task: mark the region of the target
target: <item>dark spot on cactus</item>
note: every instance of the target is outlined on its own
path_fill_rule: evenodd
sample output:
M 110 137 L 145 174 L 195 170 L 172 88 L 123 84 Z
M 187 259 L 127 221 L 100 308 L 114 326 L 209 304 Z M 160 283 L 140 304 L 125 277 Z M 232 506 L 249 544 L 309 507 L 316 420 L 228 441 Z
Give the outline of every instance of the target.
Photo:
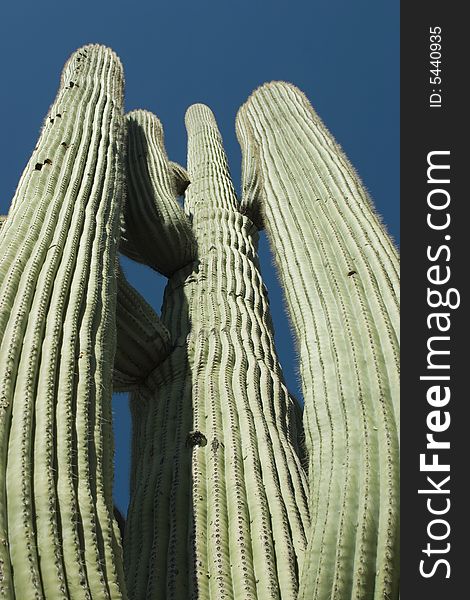
M 351 276 L 356 274 L 358 273 L 354 270 L 352 270 L 348 272 L 348 276 Z
M 36 170 L 40 171 L 42 168 L 43 164 L 41 163 L 36 163 L 35 167 L 35 171 Z
M 69 83 L 69 87 L 70 89 L 74 87 L 75 86 L 79 87 L 78 86 L 78 84 L 77 84 L 72 81 Z
M 56 117 L 61 118 L 62 117 L 61 113 L 57 113 L 56 116 Z
M 54 118 L 51 118 L 49 119 L 51 124 L 55 123 L 54 122 Z
M 207 439 L 202 432 L 196 430 L 191 432 L 187 435 L 186 442 L 186 446 L 189 447 L 200 446 L 202 447 L 207 445 Z
M 48 159 L 45 159 L 44 164 L 44 165 L 48 164 L 46 165 L 52 165 L 52 160 Z
M 64 140 L 61 144 L 61 147 L 62 145 L 65 149 L 69 148 L 69 146 Z

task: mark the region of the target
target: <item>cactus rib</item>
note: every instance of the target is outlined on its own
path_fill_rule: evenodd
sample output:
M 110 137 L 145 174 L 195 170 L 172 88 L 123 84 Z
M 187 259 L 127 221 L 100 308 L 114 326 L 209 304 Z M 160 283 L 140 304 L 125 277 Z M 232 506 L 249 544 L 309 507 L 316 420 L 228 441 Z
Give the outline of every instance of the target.
M 158 366 L 168 355 L 171 349 L 171 341 L 169 332 L 146 301 L 127 281 L 121 268 L 118 272 L 117 306 L 116 311 L 117 343 L 114 361 L 113 388 L 114 392 L 125 391 L 130 391 L 138 386 L 139 382 L 144 382 L 152 370 Z

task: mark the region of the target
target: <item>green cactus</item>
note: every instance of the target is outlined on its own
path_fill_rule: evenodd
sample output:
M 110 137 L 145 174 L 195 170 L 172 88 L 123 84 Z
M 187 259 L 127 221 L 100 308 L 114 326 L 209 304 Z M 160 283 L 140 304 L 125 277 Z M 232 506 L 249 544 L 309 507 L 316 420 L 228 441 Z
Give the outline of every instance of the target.
M 273 83 L 258 88 L 237 114 L 237 132 L 243 153 L 243 199 L 237 201 L 215 117 L 205 105 L 192 105 L 185 116 L 188 135 L 188 171 L 167 158 L 160 121 L 148 111 L 135 111 L 123 118 L 123 69 L 113 51 L 92 44 L 74 53 L 64 67 L 60 89 L 17 190 L 7 218 L 0 216 L 0 599 L 185 599 L 302 600 L 395 599 L 398 592 L 398 262 L 396 250 L 385 233 L 356 174 L 302 93 L 289 84 Z M 257 253 L 258 229 L 265 226 L 275 255 L 299 349 L 305 411 L 288 392 L 276 354 L 267 293 L 261 278 Z M 132 435 L 131 499 L 127 524 L 112 503 L 113 459 L 111 391 L 131 391 Z M 161 318 L 127 282 L 117 263 L 118 243 L 122 252 L 168 277 Z M 123 562 L 120 533 L 125 529 Z
M 398 563 L 398 261 L 396 250 L 381 225 L 355 172 L 302 93 L 290 84 L 274 83 L 262 86 L 253 94 L 237 114 L 237 132 L 243 151 L 243 210 L 265 226 L 275 257 L 299 348 L 301 375 L 305 402 L 304 421 L 309 457 L 310 506 L 312 525 L 301 581 L 299 598 L 393 598 L 397 597 Z
M 240 214 L 219 133 L 212 113 L 204 105 L 194 105 L 187 111 L 189 186 L 186 190 L 184 212 L 176 203 L 175 170 L 165 155 L 161 125 L 150 113 L 140 111 L 129 114 L 128 174 L 129 183 L 125 222 L 137 223 L 146 214 L 158 214 L 159 224 L 145 224 L 149 228 L 159 227 L 159 236 L 151 247 L 148 237 L 126 235 L 141 257 L 153 250 L 152 264 L 163 273 L 172 274 L 167 285 L 161 317 L 174 343 L 170 354 L 132 396 L 133 428 L 133 483 L 124 549 L 129 593 L 134 598 L 296 598 L 308 526 L 306 479 L 298 457 L 296 401 L 288 395 L 276 356 L 266 293 L 259 273 L 256 249 L 258 234 L 250 219 Z M 163 260 L 159 249 L 171 244 L 170 260 Z
M 110 49 L 91 44 L 74 53 L 64 67 L 59 91 L 47 117 L 37 145 L 22 176 L 7 219 L 0 233 L 0 597 L 25 600 L 44 598 L 126 598 L 119 534 L 113 515 L 112 489 L 113 471 L 113 444 L 111 424 L 111 385 L 115 342 L 116 260 L 123 178 L 122 144 L 123 73 L 119 60 Z

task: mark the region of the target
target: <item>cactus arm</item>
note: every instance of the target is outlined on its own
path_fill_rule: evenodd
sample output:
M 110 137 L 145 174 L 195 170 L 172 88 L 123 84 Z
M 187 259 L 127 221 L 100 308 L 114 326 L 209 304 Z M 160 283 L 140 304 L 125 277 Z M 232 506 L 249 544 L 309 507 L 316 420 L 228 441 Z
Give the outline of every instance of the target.
M 395 598 L 397 594 L 398 484 L 398 267 L 396 251 L 383 229 L 354 171 L 303 95 L 293 85 L 274 83 L 263 86 L 253 94 L 237 115 L 237 133 L 242 147 L 258 157 L 257 166 L 263 187 L 260 209 L 275 256 L 300 351 L 301 371 L 305 402 L 305 426 L 310 462 L 310 504 L 312 516 L 312 529 L 298 598 Z
M 115 54 L 102 46 L 87 46 L 73 54 L 64 69 L 60 89 L 38 143 L 20 181 L 1 240 L 0 286 L 1 290 L 0 333 L 0 436 L 1 480 L 0 534 L 10 545 L 1 544 L 2 589 L 3 597 L 32 598 L 56 598 L 125 597 L 120 545 L 113 517 L 112 490 L 111 364 L 114 348 L 114 277 L 122 169 L 120 164 L 122 117 L 122 68 Z
M 227 161 L 221 138 L 214 116 L 208 107 L 202 104 L 194 104 L 187 110 L 185 121 L 188 133 L 188 172 L 191 183 L 185 198 L 185 211 L 194 217 L 200 212 L 204 213 L 204 207 L 219 208 L 236 211 L 238 203 L 230 175 Z
M 169 332 L 155 313 L 152 308 L 134 288 L 127 281 L 121 269 L 119 269 L 118 276 L 117 306 L 116 311 L 117 342 L 113 378 L 113 390 L 117 392 L 122 391 L 130 391 L 137 388 L 139 383 L 143 383 L 153 369 L 157 367 L 170 353 L 172 346 Z
M 127 114 L 128 134 L 128 147 L 127 156 L 128 174 L 127 199 L 124 212 L 126 232 L 126 238 L 132 239 L 134 245 L 144 262 L 167 276 L 192 261 L 195 254 L 194 238 L 189 221 L 178 204 L 176 196 L 182 187 L 181 180 L 184 174 L 168 161 L 164 147 L 162 126 L 156 117 L 146 111 L 138 110 Z M 121 251 L 126 252 L 125 244 Z M 133 169 L 128 169 L 131 162 Z

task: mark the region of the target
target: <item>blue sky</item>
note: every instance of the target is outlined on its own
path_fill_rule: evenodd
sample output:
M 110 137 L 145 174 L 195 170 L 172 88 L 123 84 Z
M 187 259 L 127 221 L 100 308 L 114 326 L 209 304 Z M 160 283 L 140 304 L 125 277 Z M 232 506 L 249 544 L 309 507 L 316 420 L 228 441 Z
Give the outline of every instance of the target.
M 303 91 L 355 166 L 393 238 L 399 240 L 399 1 L 381 2 L 374 0 L 238 0 L 234 2 L 207 0 L 170 2 L 105 0 L 70 2 L 22 0 L 3 4 L 0 25 L 0 54 L 3 58 L 0 100 L 2 131 L 0 138 L 0 214 L 6 213 L 22 170 L 35 145 L 42 122 L 57 91 L 62 64 L 75 49 L 89 42 L 102 43 L 112 47 L 122 59 L 126 76 L 126 110 L 143 107 L 156 113 L 164 125 L 167 151 L 172 160 L 186 164 L 186 135 L 183 115 L 190 104 L 203 101 L 214 110 L 225 144 L 235 185 L 239 189 L 240 153 L 234 126 L 236 111 L 258 85 L 277 78 L 294 83 Z M 260 253 L 265 282 L 268 286 L 280 357 L 289 387 L 298 395 L 297 371 L 288 324 L 266 242 L 262 237 Z M 129 451 L 129 417 L 124 394 L 114 400 L 116 440 L 116 501 L 124 511 L 128 503 Z M 124 265 L 129 278 L 159 312 L 165 280 L 144 267 L 133 267 L 128 260 Z

